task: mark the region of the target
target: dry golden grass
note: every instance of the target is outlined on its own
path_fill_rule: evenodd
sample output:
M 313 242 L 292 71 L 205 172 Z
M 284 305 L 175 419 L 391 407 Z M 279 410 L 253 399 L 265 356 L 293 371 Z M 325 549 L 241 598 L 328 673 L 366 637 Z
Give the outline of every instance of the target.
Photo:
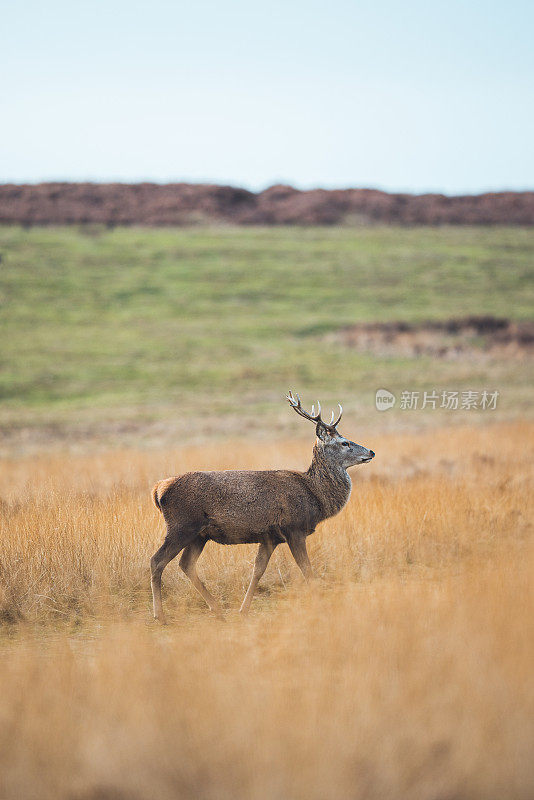
M 531 798 L 534 793 L 534 686 L 532 503 L 533 424 L 513 423 L 484 428 L 373 437 L 376 461 L 353 471 L 354 489 L 348 508 L 309 539 L 310 555 L 320 581 L 305 587 L 284 546 L 276 550 L 247 620 L 236 613 L 249 579 L 254 548 L 207 546 L 198 569 L 227 608 L 225 623 L 213 619 L 173 561 L 164 574 L 164 602 L 172 624 L 162 629 L 150 623 L 148 559 L 161 540 L 163 525 L 149 498 L 150 485 L 158 478 L 195 468 L 306 465 L 311 442 L 285 442 L 278 445 L 231 443 L 161 452 L 125 452 L 88 456 L 48 456 L 4 462 L 0 471 L 1 521 L 0 610 L 4 634 L 0 642 L 0 798 L 88 799 L 165 798 L 405 798 Z

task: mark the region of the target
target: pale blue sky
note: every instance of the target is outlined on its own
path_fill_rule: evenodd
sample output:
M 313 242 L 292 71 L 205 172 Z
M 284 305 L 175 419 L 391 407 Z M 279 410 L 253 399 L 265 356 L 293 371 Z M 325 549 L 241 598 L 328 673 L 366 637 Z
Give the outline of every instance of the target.
M 532 2 L 408 1 L 355 2 L 303 0 L 258 2 L 195 0 L 186 3 L 65 0 L 3 0 L 0 41 L 2 123 L 0 127 L 0 182 L 53 180 L 190 181 L 228 183 L 258 190 L 278 181 L 302 187 L 368 186 L 405 191 L 479 192 L 490 189 L 534 189 L 534 64 L 533 53 L 534 11 Z

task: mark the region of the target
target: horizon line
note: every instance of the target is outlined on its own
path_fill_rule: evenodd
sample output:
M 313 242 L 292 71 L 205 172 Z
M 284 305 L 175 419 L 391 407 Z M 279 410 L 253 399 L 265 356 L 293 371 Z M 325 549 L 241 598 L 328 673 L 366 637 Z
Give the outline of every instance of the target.
M 220 187 L 244 190 L 254 195 L 259 195 L 275 187 L 287 188 L 301 193 L 316 191 L 374 191 L 392 195 L 428 196 L 430 195 L 448 197 L 472 197 L 490 194 L 526 194 L 534 192 L 534 187 L 514 188 L 497 188 L 490 186 L 475 190 L 461 190 L 454 192 L 428 188 L 423 190 L 413 189 L 394 189 L 386 188 L 382 185 L 325 185 L 315 184 L 307 186 L 287 182 L 280 180 L 268 184 L 261 188 L 251 188 L 251 185 L 234 183 L 222 181 L 174 179 L 164 180 L 140 177 L 135 179 L 109 178 L 104 179 L 84 178 L 79 179 L 63 178 L 50 178 L 18 181 L 12 180 L 0 180 L 0 187 L 14 186 L 67 185 L 85 184 L 98 185 L 123 185 L 127 186 L 136 185 L 171 186 L 179 185 Z

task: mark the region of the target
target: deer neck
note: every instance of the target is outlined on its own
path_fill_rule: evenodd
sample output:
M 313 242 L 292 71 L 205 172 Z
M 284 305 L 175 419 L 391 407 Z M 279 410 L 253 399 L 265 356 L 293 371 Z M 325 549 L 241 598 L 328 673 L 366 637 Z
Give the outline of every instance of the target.
M 326 458 L 321 448 L 315 445 L 311 464 L 306 474 L 312 491 L 323 507 L 323 519 L 333 516 L 343 508 L 349 499 L 352 485 L 350 477 L 346 469 L 340 465 Z

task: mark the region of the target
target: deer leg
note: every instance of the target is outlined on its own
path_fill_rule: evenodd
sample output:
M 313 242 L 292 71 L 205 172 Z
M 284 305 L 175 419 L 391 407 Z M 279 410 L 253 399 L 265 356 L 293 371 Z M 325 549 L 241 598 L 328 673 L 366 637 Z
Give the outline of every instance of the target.
M 182 570 L 189 579 L 195 588 L 204 599 L 212 612 L 216 612 L 217 616 L 222 617 L 222 610 L 219 603 L 216 599 L 208 590 L 197 574 L 196 567 L 196 563 L 199 557 L 202 552 L 206 542 L 205 538 L 199 537 L 194 541 L 186 546 L 180 558 L 179 565 Z
M 191 540 L 192 536 L 183 533 L 173 534 L 171 533 L 166 536 L 164 543 L 152 557 L 150 562 L 151 570 L 151 584 L 153 600 L 153 608 L 154 618 L 165 625 L 165 616 L 163 611 L 161 593 L 161 579 L 163 570 L 167 565 Z
M 297 536 L 288 538 L 289 547 L 292 554 L 306 581 L 308 581 L 313 578 L 313 573 L 306 546 L 306 540 L 304 536 Z
M 273 551 L 276 546 L 270 539 L 260 544 L 255 561 L 252 578 L 240 610 L 241 614 L 247 614 L 251 604 L 253 596 L 259 582 L 265 571 Z

